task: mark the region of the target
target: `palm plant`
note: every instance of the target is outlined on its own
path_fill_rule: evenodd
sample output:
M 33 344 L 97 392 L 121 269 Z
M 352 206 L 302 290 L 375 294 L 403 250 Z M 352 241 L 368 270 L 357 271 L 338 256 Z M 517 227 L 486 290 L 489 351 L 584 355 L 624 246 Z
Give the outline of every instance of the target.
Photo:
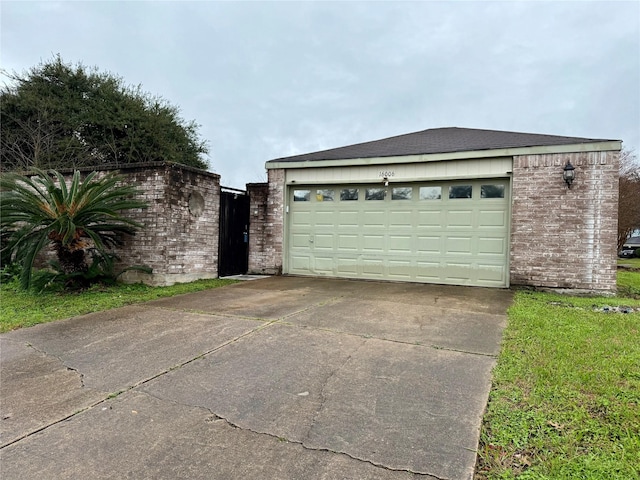
M 133 234 L 143 225 L 123 215 L 123 211 L 146 207 L 145 203 L 134 198 L 139 192 L 135 187 L 121 183 L 123 178 L 113 173 L 100 178 L 96 178 L 96 172 L 92 172 L 81 182 L 80 171 L 75 171 L 68 186 L 63 175 L 56 171 L 51 171 L 51 175 L 37 169 L 34 176 L 25 176 L 13 173 L 2 174 L 0 178 L 0 204 L 1 230 L 8 240 L 5 248 L 10 253 L 12 260 L 21 264 L 22 268 L 20 279 L 21 286 L 26 289 L 32 285 L 32 269 L 37 255 L 47 244 L 52 247 L 57 257 L 57 267 L 61 273 L 75 277 L 89 270 L 90 256 L 94 261 L 114 256 L 108 250 L 121 243 L 120 236 L 124 234 Z

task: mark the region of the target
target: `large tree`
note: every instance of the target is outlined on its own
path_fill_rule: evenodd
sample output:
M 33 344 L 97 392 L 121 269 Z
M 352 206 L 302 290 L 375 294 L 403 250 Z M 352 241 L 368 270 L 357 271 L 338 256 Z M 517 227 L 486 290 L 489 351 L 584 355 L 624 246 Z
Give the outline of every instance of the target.
M 206 142 L 199 138 L 197 123 L 184 121 L 179 114 L 179 109 L 161 98 L 146 93 L 139 87 L 126 86 L 120 77 L 78 64 L 65 64 L 59 55 L 52 60 L 39 64 L 23 74 L 4 72 L 9 80 L 0 90 L 0 116 L 1 162 L 3 171 L 29 170 L 33 168 L 48 169 L 77 168 L 83 166 L 116 166 L 133 163 L 156 161 L 167 161 L 205 169 L 208 163 L 203 158 L 208 152 Z
M 622 150 L 620 158 L 619 199 L 618 224 L 618 250 L 620 250 L 627 239 L 633 232 L 640 229 L 640 164 L 634 151 L 626 150 Z

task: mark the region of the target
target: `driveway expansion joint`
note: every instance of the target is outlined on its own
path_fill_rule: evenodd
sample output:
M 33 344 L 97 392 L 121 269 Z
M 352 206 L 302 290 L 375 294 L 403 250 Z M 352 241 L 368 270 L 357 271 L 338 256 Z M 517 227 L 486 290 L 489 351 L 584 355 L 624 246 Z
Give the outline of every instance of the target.
M 50 428 L 56 425 L 64 422 L 74 417 L 99 405 L 111 397 L 111 396 L 99 400 L 87 406 L 82 407 L 70 414 L 50 422 L 26 433 L 10 441 L 0 445 L 0 451 L 23 440 L 33 436 Z
M 206 357 L 229 345 L 234 343 L 245 337 L 249 336 L 266 328 L 275 323 L 275 320 L 264 323 L 217 346 L 205 352 L 203 352 L 187 360 L 167 368 L 160 372 L 129 386 L 124 390 L 118 393 L 118 396 L 123 393 L 132 390 L 164 375 L 173 371 L 177 370 L 198 360 Z
M 263 318 L 259 317 L 254 317 L 242 315 L 226 312 L 210 312 L 202 310 L 182 308 L 163 306 L 155 306 L 154 304 L 153 308 L 166 311 L 173 312 L 179 312 L 188 313 L 196 315 L 200 315 L 208 317 L 214 317 L 227 318 L 247 320 L 260 322 L 265 323 L 272 322 L 273 320 Z
M 342 295 L 338 295 L 309 305 L 306 307 L 296 311 L 287 314 L 277 319 L 277 321 L 283 321 L 286 319 L 308 311 L 327 304 L 328 303 L 333 301 L 345 297 Z

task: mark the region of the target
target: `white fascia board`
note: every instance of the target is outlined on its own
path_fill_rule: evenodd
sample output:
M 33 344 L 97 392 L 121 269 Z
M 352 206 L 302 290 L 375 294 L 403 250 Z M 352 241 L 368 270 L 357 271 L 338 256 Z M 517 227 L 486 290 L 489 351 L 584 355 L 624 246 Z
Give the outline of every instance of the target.
M 612 141 L 565 145 L 541 146 L 472 151 L 452 152 L 448 153 L 362 158 L 332 160 L 269 162 L 265 163 L 267 169 L 315 168 L 375 165 L 384 165 L 408 163 L 418 163 L 454 160 L 525 155 L 548 154 L 580 153 L 585 152 L 620 151 L 622 147 L 622 141 Z
M 468 175 L 458 175 L 433 177 L 427 176 L 410 178 L 410 180 L 405 179 L 390 181 L 390 184 L 403 184 L 418 182 L 451 181 L 462 180 L 468 180 L 470 179 L 477 180 L 503 178 L 512 178 L 512 172 L 504 172 L 499 174 L 482 174 L 470 176 Z M 344 185 L 369 184 L 380 184 L 380 178 L 362 178 L 364 179 L 345 181 L 347 180 L 333 181 L 328 181 L 324 179 L 316 180 L 308 180 L 300 181 L 295 179 L 291 180 L 287 179 L 285 183 L 288 186 L 296 186 L 300 185 L 309 186 L 323 185 L 340 184 Z

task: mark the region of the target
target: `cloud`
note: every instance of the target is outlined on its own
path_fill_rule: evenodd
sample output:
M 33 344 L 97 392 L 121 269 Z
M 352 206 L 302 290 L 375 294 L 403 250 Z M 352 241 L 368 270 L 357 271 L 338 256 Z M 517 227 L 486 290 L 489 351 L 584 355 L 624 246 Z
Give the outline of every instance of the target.
M 68 62 L 80 61 L 118 74 L 179 106 L 184 117 L 201 125 L 201 134 L 212 144 L 212 168 L 223 175 L 223 184 L 238 187 L 263 175 L 265 160 L 443 126 L 458 126 L 617 139 L 638 150 L 640 140 L 640 3 L 631 2 L 58 2 L 2 2 L 1 56 L 5 68 L 22 70 L 58 52 Z

